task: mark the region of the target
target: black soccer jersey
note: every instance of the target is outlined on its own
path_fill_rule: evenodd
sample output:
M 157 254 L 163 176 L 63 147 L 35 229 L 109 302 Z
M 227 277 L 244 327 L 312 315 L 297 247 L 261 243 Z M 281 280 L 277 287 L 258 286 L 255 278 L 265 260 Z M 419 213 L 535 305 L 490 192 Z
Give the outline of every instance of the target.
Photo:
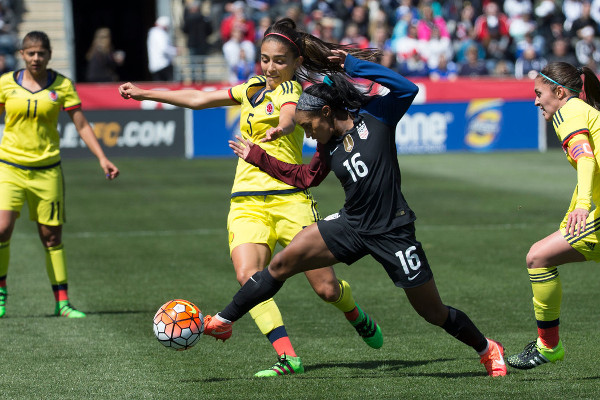
M 414 221 L 415 215 L 409 207 L 401 191 L 401 176 L 397 158 L 395 139 L 395 131 L 397 123 L 407 110 L 418 92 L 418 87 L 402 76 L 380 65 L 347 55 L 344 67 L 350 76 L 368 79 L 376 82 L 389 89 L 389 93 L 384 96 L 375 96 L 358 111 L 353 128 L 340 137 L 335 137 L 325 145 L 319 144 L 310 164 L 298 165 L 284 163 L 270 156 L 257 146 L 253 146 L 246 160 L 278 179 L 301 188 L 316 186 L 323 180 L 329 171 L 333 170 L 345 190 L 346 197 L 344 208 L 340 211 L 357 231 L 366 234 L 377 234 Z
M 357 231 L 371 234 L 375 234 L 387 231 L 391 228 L 407 224 L 415 219 L 415 215 L 409 207 L 401 191 L 401 175 L 398 163 L 395 142 L 395 127 L 390 127 L 365 111 L 354 120 L 354 127 L 340 138 L 335 138 L 324 147 L 327 165 L 335 174 L 343 186 L 345 193 L 345 204 L 340 212 Z

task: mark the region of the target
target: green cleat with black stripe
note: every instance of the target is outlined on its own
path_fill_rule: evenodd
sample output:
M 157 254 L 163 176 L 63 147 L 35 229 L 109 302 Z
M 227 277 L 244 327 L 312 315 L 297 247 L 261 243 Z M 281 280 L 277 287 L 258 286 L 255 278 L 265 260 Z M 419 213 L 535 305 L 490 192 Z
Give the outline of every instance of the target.
M 372 348 L 377 349 L 381 348 L 383 344 L 383 337 L 381 329 L 378 324 L 365 313 L 360 307 L 361 306 L 356 305 L 359 312 L 359 316 L 354 322 L 350 322 L 353 326 L 357 332 L 362 338 L 368 346 Z
M 5 315 L 6 309 L 6 303 L 7 295 L 7 291 L 5 287 L 1 287 L 3 288 L 0 288 L 0 318 L 1 318 Z
M 65 301 L 60 301 L 56 303 L 55 311 L 55 315 L 60 317 L 69 318 L 85 318 L 86 314 L 76 309 L 70 304 L 68 300 L 63 300 Z
M 296 357 L 288 356 L 285 354 L 279 358 L 278 362 L 269 369 L 257 372 L 254 376 L 257 377 L 274 377 L 278 376 L 304 373 L 304 368 L 300 357 Z

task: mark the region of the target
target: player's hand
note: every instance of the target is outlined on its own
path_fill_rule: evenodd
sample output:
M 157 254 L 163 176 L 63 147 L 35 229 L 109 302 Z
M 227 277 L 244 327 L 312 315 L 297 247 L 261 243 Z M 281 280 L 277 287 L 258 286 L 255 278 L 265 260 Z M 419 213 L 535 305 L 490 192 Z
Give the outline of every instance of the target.
M 125 99 L 143 100 L 142 95 L 142 89 L 141 89 L 135 85 L 130 82 L 127 82 L 127 83 L 120 85 L 118 90 L 119 90 L 120 95 Z
M 100 164 L 105 174 L 106 179 L 111 180 L 112 180 L 119 176 L 119 170 L 112 162 L 107 159 L 100 160 Z
M 284 136 L 283 130 L 284 129 L 278 126 L 277 127 L 271 128 L 268 129 L 265 134 L 265 137 L 260 140 L 260 142 L 268 142 L 273 141 L 283 136 Z
M 328 56 L 329 61 L 340 64 L 340 65 L 343 69 L 345 61 L 348 52 L 341 50 L 331 50 L 332 56 Z
M 246 140 L 241 137 L 236 135 L 236 138 L 238 141 L 229 140 L 229 146 L 238 157 L 244 160 L 246 160 L 249 154 L 251 147 L 255 145 L 250 140 Z
M 589 216 L 589 211 L 585 209 L 577 208 L 570 213 L 568 217 L 566 226 L 566 230 L 570 235 L 574 235 L 579 236 L 579 234 L 585 230 L 587 217 Z

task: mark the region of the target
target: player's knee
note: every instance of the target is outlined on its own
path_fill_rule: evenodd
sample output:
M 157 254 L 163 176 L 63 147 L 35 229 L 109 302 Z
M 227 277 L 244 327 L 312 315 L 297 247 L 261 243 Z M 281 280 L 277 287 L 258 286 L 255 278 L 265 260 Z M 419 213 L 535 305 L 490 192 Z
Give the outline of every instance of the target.
M 323 301 L 330 303 L 336 302 L 340 296 L 339 284 L 336 280 L 335 285 L 333 285 L 329 282 L 324 281 L 312 286 L 315 292 Z
M 288 255 L 285 250 L 274 256 L 269 266 L 269 270 L 271 274 L 275 279 L 280 280 L 285 280 L 297 273 L 296 268 L 296 263 L 293 256 Z
M 433 308 L 422 308 L 416 310 L 419 315 L 427 322 L 433 325 L 442 326 L 446 320 L 448 311 L 446 307 L 440 308 Z
M 526 257 L 526 263 L 528 269 L 540 268 L 544 268 L 549 266 L 547 261 L 545 257 L 533 246 L 529 251 Z

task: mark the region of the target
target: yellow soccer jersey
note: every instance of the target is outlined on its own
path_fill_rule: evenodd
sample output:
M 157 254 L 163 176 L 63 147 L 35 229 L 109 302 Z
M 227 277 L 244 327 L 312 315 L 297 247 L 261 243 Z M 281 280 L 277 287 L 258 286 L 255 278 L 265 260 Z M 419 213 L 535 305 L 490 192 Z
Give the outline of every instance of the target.
M 575 136 L 579 134 L 583 134 L 587 136 L 597 165 L 600 165 L 600 112 L 579 98 L 572 98 L 554 114 L 552 122 L 557 135 L 562 144 L 568 160 L 573 167 L 577 170 L 577 162 L 572 158 L 567 149 L 570 140 Z M 594 204 L 598 205 L 600 201 L 600 174 L 598 169 L 596 169 L 593 176 L 592 191 L 592 200 Z M 573 196 L 575 200 L 577 193 L 577 189 Z M 575 205 L 573 199 L 570 209 Z
M 48 85 L 43 89 L 34 93 L 26 89 L 19 84 L 20 71 L 6 73 L 0 77 L 0 104 L 4 105 L 6 114 L 4 132 L 0 146 L 0 160 L 17 166 L 30 167 L 42 167 L 54 164 L 60 161 L 59 145 L 58 118 L 61 108 L 67 110 L 76 109 L 82 105 L 71 80 L 52 70 L 48 70 L 49 78 Z
M 228 93 L 232 99 L 241 104 L 240 131 L 244 138 L 258 144 L 269 154 L 284 162 L 296 164 L 300 164 L 302 160 L 303 130 L 298 125 L 293 132 L 274 141 L 262 143 L 259 141 L 264 138 L 267 130 L 278 125 L 280 110 L 286 104 L 296 104 L 302 91 L 301 85 L 295 81 L 285 81 L 272 91 L 266 90 L 264 97 L 257 102 L 253 97 L 266 86 L 266 78 L 262 76 L 256 76 L 244 83 L 231 88 Z M 231 196 L 278 194 L 299 190 L 270 176 L 251 164 L 239 158 Z

